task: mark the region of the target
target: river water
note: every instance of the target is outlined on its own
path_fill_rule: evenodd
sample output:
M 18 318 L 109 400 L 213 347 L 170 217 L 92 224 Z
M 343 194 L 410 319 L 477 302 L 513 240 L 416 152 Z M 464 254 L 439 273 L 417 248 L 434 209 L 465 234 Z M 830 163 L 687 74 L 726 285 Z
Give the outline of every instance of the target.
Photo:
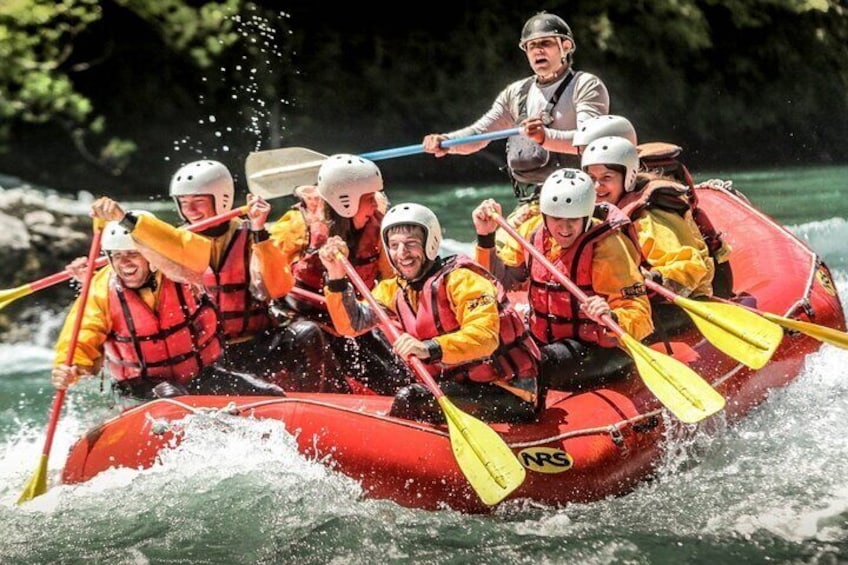
M 775 391 L 740 424 L 707 435 L 698 431 L 670 443 L 657 477 L 626 496 L 550 509 L 530 504 L 506 504 L 490 516 L 468 516 L 449 510 L 430 512 L 403 508 L 391 502 L 366 499 L 355 482 L 297 454 L 291 435 L 279 424 L 199 414 L 186 423 L 186 440 L 150 470 L 109 470 L 83 485 L 61 486 L 57 482 L 66 452 L 79 435 L 116 411 L 95 381 L 85 382 L 68 393 L 49 462 L 49 492 L 20 507 L 15 502 L 37 465 L 54 390 L 48 385 L 52 343 L 64 312 L 43 311 L 41 330 L 33 343 L 0 343 L 0 563 L 583 563 L 848 563 L 848 352 L 828 345 L 808 357 L 803 373 L 787 388 Z M 848 167 L 700 174 L 697 180 L 714 177 L 728 178 L 760 208 L 810 244 L 831 268 L 843 303 L 848 295 Z M 509 209 L 513 199 L 507 185 L 386 188 L 394 204 L 412 199 L 435 208 L 444 226 L 446 251 L 467 249 L 472 238 L 470 211 L 485 197 L 496 197 Z

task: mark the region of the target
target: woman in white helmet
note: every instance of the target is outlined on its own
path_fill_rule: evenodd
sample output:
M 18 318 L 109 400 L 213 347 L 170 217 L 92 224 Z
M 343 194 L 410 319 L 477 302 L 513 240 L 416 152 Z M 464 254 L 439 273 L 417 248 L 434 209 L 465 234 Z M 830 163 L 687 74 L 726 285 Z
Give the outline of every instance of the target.
M 639 172 L 639 160 L 635 145 L 623 137 L 600 137 L 587 145 L 582 155 L 582 166 L 595 182 L 599 202 L 608 202 L 618 207 L 632 220 L 643 259 L 643 272 L 675 293 L 685 297 L 708 298 L 712 296 L 715 262 L 694 218 L 688 187 L 662 175 L 650 172 Z M 653 302 L 655 324 L 660 331 L 677 331 L 690 325 L 691 320 L 683 310 L 660 299 Z
M 477 235 L 477 259 L 499 277 L 508 291 L 529 280 L 528 300 L 530 308 L 528 322 L 532 335 L 544 348 L 544 380 L 552 388 L 567 389 L 581 385 L 581 381 L 601 382 L 605 379 L 625 374 L 630 362 L 629 356 L 617 347 L 617 338 L 599 322 L 604 314 L 610 314 L 626 332 L 639 341 L 652 334 L 651 310 L 638 264 L 639 254 L 631 238 L 621 230 L 629 223 L 615 207 L 596 207 L 594 183 L 584 171 L 563 168 L 551 174 L 543 185 L 540 195 L 540 215 L 519 227 L 517 231 L 588 295 L 587 303 L 582 307 L 566 288 L 562 287 L 545 267 L 532 259 L 516 241 L 510 239 L 505 248 L 496 253 L 494 248 L 495 214 L 501 214 L 500 205 L 492 199 L 482 202 L 474 211 L 472 217 Z
M 283 390 L 248 375 L 234 375 L 215 367 L 224 346 L 218 327 L 218 314 L 208 297 L 195 286 L 176 282 L 151 265 L 125 227 L 116 222 L 108 222 L 104 228 L 102 248 L 109 258 L 109 266 L 95 275 L 87 302 L 72 366 L 65 365 L 76 312 L 81 306 L 78 298 L 68 315 L 57 342 L 52 381 L 56 388 L 65 389 L 83 376 L 94 376 L 102 366 L 113 381 L 113 388 L 123 395 L 143 399 L 189 393 L 218 394 L 250 394 L 281 395 Z M 139 217 L 153 217 L 145 212 L 134 212 Z
M 432 133 L 423 138 L 424 151 L 441 157 L 447 154 L 471 154 L 486 147 L 488 141 L 445 148 L 441 147 L 441 141 L 515 127 L 519 123 L 523 128 L 522 135 L 508 140 L 507 160 L 508 168 L 517 196 L 531 198 L 537 193 L 538 187 L 554 169 L 565 167 L 579 167 L 579 159 L 572 140 L 578 128 L 590 118 L 609 113 L 609 95 L 605 85 L 596 75 L 572 69 L 572 64 L 576 43 L 570 27 L 561 17 L 541 11 L 528 19 L 522 29 L 519 46 L 525 53 L 534 75 L 509 84 L 497 97 L 488 112 L 470 126 L 444 134 Z
M 380 238 L 380 223 L 383 217 L 377 195 L 383 191 L 382 173 L 374 162 L 352 154 L 338 154 L 328 157 L 319 169 L 316 190 L 324 204 L 326 225 L 309 224 L 303 215 L 289 211 L 277 222 L 268 227 L 271 240 L 286 258 L 294 277 L 296 286 L 318 294 L 324 293 L 325 269 L 317 252 L 330 236 L 342 239 L 351 251 L 351 262 L 368 286 L 393 275 Z M 333 329 L 325 305 L 289 294 L 282 306 L 293 319 L 316 321 L 323 327 L 338 367 L 337 382 L 346 376 L 367 382 L 379 392 L 391 390 L 408 377 L 405 369 L 397 364 L 378 330 L 361 335 L 354 340 L 339 337 Z M 383 374 L 382 383 L 374 380 L 376 374 Z
M 540 404 L 536 383 L 540 353 L 496 281 L 481 267 L 465 256 L 440 257 L 441 228 L 435 214 L 429 209 L 413 202 L 393 206 L 383 219 L 381 232 L 394 272 L 394 277 L 379 282 L 373 291 L 374 297 L 397 317 L 403 332 L 393 346 L 399 358 L 418 357 L 441 384 L 443 391 L 464 410 L 487 421 L 524 421 L 533 419 Z M 379 320 L 366 301 L 359 302 L 337 257 L 338 252 L 347 255 L 347 245 L 338 237 L 329 239 L 320 252 L 320 257 L 327 269 L 328 279 L 326 291 L 328 306 L 335 329 L 344 336 L 356 336 L 373 328 Z M 421 385 L 413 384 L 398 390 L 390 415 L 416 420 L 443 421 L 443 415 L 431 393 Z
M 383 191 L 383 178 L 377 165 L 369 160 L 351 154 L 338 154 L 328 157 L 319 170 L 317 182 L 317 193 L 325 204 L 327 228 L 315 230 L 302 217 L 288 213 L 269 228 L 271 240 L 285 255 L 291 266 L 296 285 L 314 292 L 321 292 L 324 282 L 324 268 L 317 255 L 317 251 L 331 235 L 341 237 L 352 251 L 351 261 L 364 281 L 371 287 L 380 279 L 391 275 L 391 268 L 383 251 L 379 233 L 383 213 L 379 209 L 376 194 Z M 295 309 L 306 306 L 290 299 L 288 303 Z

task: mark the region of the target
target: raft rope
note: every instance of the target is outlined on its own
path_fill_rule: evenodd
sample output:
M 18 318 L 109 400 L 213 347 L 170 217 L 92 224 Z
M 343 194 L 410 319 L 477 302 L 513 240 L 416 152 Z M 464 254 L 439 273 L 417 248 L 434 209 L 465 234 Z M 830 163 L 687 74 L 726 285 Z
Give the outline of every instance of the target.
M 389 417 L 379 414 L 369 413 L 353 408 L 344 407 L 329 403 L 309 399 L 297 398 L 276 398 L 239 405 L 232 401 L 221 408 L 196 407 L 174 399 L 164 398 L 156 401 L 175 405 L 192 414 L 226 413 L 234 416 L 262 407 L 291 402 L 295 402 L 330 408 L 340 411 L 380 420 L 388 420 Z M 608 435 L 619 445 L 623 430 L 631 426 L 635 428 L 637 424 L 660 417 L 665 409 L 656 409 L 606 426 L 581 429 L 524 442 L 508 442 L 509 447 L 518 449 L 537 446 L 560 441 L 571 438 L 590 435 Z M 435 429 L 417 422 L 408 422 L 391 418 L 394 424 L 424 432 L 446 437 L 450 436 L 446 430 Z M 151 416 L 151 420 L 157 423 L 162 422 Z M 148 405 L 143 405 L 133 410 L 143 408 Z

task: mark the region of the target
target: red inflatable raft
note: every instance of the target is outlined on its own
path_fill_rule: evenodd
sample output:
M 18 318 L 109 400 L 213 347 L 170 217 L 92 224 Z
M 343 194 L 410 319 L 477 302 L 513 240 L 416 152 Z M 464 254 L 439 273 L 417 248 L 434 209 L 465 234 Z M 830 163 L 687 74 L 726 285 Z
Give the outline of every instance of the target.
M 90 431 L 71 448 L 62 476 L 64 484 L 83 482 L 111 467 L 147 468 L 156 462 L 160 451 L 173 447 L 180 439 L 169 427 L 156 424 L 181 419 L 195 411 L 226 408 L 230 413 L 250 418 L 269 418 L 281 421 L 295 435 L 302 454 L 323 460 L 340 472 L 361 482 L 368 497 L 394 500 L 401 505 L 426 509 L 451 508 L 468 512 L 490 511 L 469 485 L 452 452 L 447 428 L 386 417 L 392 398 L 369 395 L 293 394 L 285 398 L 196 396 L 153 401 L 127 411 Z M 635 376 L 605 388 L 579 392 L 551 391 L 541 421 L 530 424 L 492 424 L 526 469 L 526 480 L 507 500 L 524 498 L 550 505 L 590 501 L 627 492 L 651 474 L 663 453 L 667 425 L 674 419 Z M 743 198 L 720 188 L 698 187 L 699 202 L 733 248 L 734 291 L 755 296 L 759 310 L 844 331 L 844 314 L 828 269 L 804 242 L 747 203 Z M 820 347 L 822 342 L 803 333 L 787 332 L 769 363 L 759 370 L 752 370 L 716 350 L 696 329 L 675 338 L 683 343 L 681 358 L 727 399 L 726 408 L 714 417 L 734 422 L 763 400 L 771 389 L 789 384 L 800 373 L 806 356 Z

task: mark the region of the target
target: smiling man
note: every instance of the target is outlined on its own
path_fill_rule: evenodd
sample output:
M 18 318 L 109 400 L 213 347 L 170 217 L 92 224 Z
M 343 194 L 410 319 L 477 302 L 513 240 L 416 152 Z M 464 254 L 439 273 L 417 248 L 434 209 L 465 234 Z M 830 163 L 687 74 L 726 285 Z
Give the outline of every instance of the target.
M 589 296 L 583 306 L 554 277 L 545 267 L 532 259 L 518 242 L 510 238 L 505 246 L 495 251 L 495 215 L 501 215 L 501 205 L 490 199 L 483 201 L 472 214 L 477 236 L 477 260 L 501 280 L 507 290 L 513 290 L 529 280 L 528 300 L 530 308 L 528 320 L 532 335 L 543 348 L 543 375 L 552 388 L 570 389 L 588 377 L 597 382 L 624 373 L 632 359 L 618 345 L 617 338 L 601 324 L 601 317 L 608 314 L 631 336 L 640 341 L 652 333 L 651 309 L 638 265 L 639 252 L 627 229 L 629 221 L 620 210 L 609 204 L 596 206 L 595 182 L 584 172 L 574 169 L 561 169 L 550 175 L 541 189 L 539 205 L 540 213 L 517 228 L 519 234 L 544 254 L 557 269 L 566 275 Z
M 396 205 L 386 213 L 381 226 L 381 236 L 396 276 L 379 282 L 373 291 L 374 297 L 398 319 L 402 332 L 394 345 L 394 352 L 402 358 L 418 357 L 442 386 L 443 391 L 462 409 L 484 420 L 493 421 L 532 421 L 543 402 L 536 379 L 540 354 L 518 315 L 495 280 L 478 264 L 464 256 L 440 257 L 441 227 L 435 215 L 429 208 L 413 203 Z M 375 326 L 379 319 L 366 302 L 358 302 L 336 254 L 347 254 L 347 247 L 340 238 L 331 237 L 318 253 L 327 270 L 328 282 L 325 291 L 328 307 L 335 329 L 343 335 L 356 336 Z M 394 416 L 431 421 L 443 421 L 443 414 L 429 391 L 421 385 L 413 384 L 398 390 L 390 414 Z

